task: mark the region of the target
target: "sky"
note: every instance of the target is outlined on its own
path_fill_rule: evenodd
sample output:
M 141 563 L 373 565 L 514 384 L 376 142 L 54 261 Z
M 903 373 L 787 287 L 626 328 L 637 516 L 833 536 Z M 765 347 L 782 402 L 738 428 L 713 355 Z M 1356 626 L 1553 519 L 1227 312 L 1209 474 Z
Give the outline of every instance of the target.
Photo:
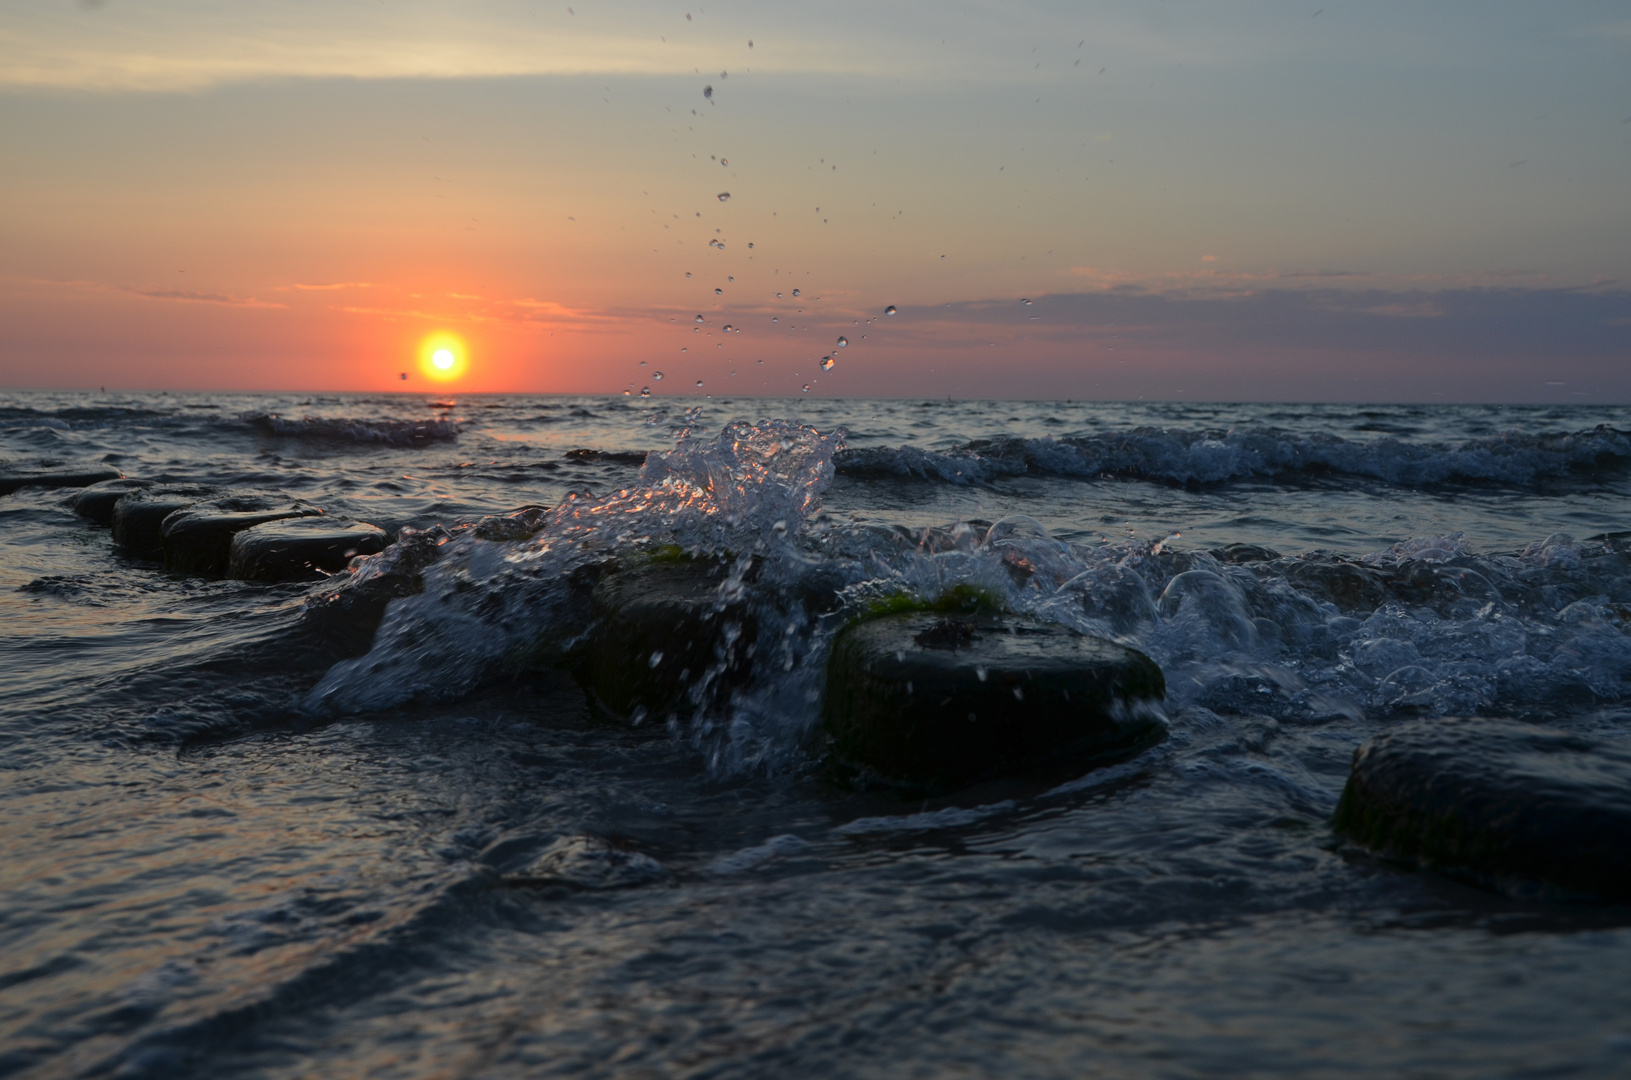
M 0 8 L 0 387 L 710 394 L 1181 400 L 1631 402 L 1631 11 L 1621 2 L 1261 0 L 828 4 L 475 0 L 26 0 Z M 446 374 L 429 361 L 444 346 L 455 362 Z

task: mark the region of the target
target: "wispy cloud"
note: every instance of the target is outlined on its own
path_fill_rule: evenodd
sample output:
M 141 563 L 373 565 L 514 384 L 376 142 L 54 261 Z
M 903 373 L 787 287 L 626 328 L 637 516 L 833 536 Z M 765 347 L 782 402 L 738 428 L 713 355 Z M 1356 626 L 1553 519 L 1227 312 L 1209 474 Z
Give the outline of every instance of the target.
M 278 291 L 294 290 L 299 291 L 331 291 L 345 289 L 359 289 L 372 288 L 374 283 L 366 282 L 336 282 L 334 283 L 298 283 L 288 286 L 281 286 Z
M 155 300 L 205 304 L 244 308 L 279 309 L 287 308 L 284 304 L 230 294 L 171 289 L 163 289 L 122 286 L 119 291 Z

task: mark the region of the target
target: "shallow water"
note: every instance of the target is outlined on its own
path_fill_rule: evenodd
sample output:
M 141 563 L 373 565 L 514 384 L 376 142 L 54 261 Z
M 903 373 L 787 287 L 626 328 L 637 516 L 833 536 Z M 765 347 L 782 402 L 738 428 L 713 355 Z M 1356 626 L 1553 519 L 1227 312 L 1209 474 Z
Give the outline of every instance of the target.
M 108 532 L 74 516 L 64 492 L 27 489 L 0 500 L 0 816 L 0 1075 L 259 1076 L 761 1075 L 774 1070 L 844 1075 L 1611 1075 L 1631 1070 L 1631 911 L 1527 888 L 1499 892 L 1371 859 L 1335 844 L 1326 825 L 1358 742 L 1404 717 L 1488 713 L 1625 736 L 1631 729 L 1631 552 L 1631 410 L 475 397 L 438 409 L 419 396 L 0 395 L 0 459 L 110 463 L 134 477 L 284 491 L 392 531 L 444 529 L 423 595 L 393 603 L 369 654 L 346 659 L 311 643 L 302 617 L 321 587 L 184 579 L 114 554 Z M 1171 739 L 1133 760 L 1083 774 L 996 780 L 932 801 L 838 786 L 823 767 L 819 699 L 826 644 L 852 605 L 901 588 L 930 594 L 962 582 L 983 586 L 1017 608 L 1137 645 L 1166 669 Z M 557 666 L 584 623 L 565 581 L 575 565 L 662 542 L 755 568 L 762 664 L 726 706 L 692 720 L 599 718 Z M 555 508 L 537 536 L 494 542 L 458 526 L 533 503 Z M 388 569 L 391 551 L 354 572 Z

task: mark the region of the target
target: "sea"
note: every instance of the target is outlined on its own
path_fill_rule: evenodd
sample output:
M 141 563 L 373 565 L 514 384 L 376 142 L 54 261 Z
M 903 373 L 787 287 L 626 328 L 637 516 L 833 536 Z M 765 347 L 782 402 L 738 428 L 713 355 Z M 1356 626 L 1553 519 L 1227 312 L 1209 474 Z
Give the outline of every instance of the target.
M 1631 735 L 1631 407 L 1193 404 L 795 398 L 0 392 L 0 458 L 9 469 L 96 462 L 135 478 L 286 494 L 401 538 L 328 579 L 270 584 L 180 576 L 116 552 L 107 529 L 75 515 L 69 490 L 26 488 L 0 498 L 0 1077 L 832 1077 L 1534 1077 L 1631 1075 L 1631 910 L 1519 883 L 1500 887 L 1384 860 L 1341 842 L 1328 825 L 1358 745 L 1404 719 L 1500 715 L 1613 737 Z M 831 639 L 860 605 L 901 592 L 932 598 L 962 584 L 986 590 L 1011 608 L 1142 649 L 1165 671 L 1167 739 L 1126 759 L 1049 775 L 996 776 L 931 798 L 834 772 L 822 728 L 823 671 Z M 657 546 L 753 569 L 758 651 L 750 680 L 697 715 L 617 719 L 592 709 L 568 662 L 586 627 L 583 568 Z M 371 643 L 336 653 L 311 633 L 313 605 L 398 565 L 407 549 L 433 552 L 419 593 L 392 601 Z

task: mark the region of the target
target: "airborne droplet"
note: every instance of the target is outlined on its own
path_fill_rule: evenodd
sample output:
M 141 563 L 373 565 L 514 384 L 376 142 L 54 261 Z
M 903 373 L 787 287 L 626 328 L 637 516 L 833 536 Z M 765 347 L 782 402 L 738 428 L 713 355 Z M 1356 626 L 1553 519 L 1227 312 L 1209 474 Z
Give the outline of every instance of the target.
M 897 312 L 896 306 L 891 304 L 886 307 L 885 312 L 886 316 L 894 316 Z
M 848 343 L 847 337 L 841 336 L 837 339 L 837 347 L 842 348 L 847 347 Z
M 823 371 L 827 371 L 831 370 L 835 363 L 835 359 L 832 355 L 828 355 L 821 358 L 820 365 Z
M 710 85 L 706 85 L 703 91 L 703 96 L 708 99 L 711 99 L 713 92 L 713 87 Z
M 792 295 L 795 297 L 799 297 L 801 294 L 801 290 L 797 288 L 792 290 Z
M 646 387 L 643 387 L 640 392 L 640 396 L 644 398 L 649 398 L 651 394 L 650 386 Z
M 1029 306 L 1033 303 L 1030 299 L 1022 299 L 1021 301 L 1022 305 Z
M 653 381 L 660 381 L 664 378 L 664 374 L 660 371 L 653 372 Z
M 783 294 L 780 292 L 775 293 L 776 297 L 776 298 L 780 299 L 783 298 Z
M 703 380 L 698 379 L 695 384 L 697 388 L 701 388 L 703 385 Z
M 728 192 L 720 192 L 717 197 L 719 202 L 728 202 L 732 195 Z
M 810 384 L 804 384 L 801 392 L 808 393 L 810 390 Z
M 716 295 L 722 295 L 724 289 L 720 288 L 716 288 L 714 291 Z
M 725 324 L 722 328 L 722 332 L 726 333 L 730 333 L 734 331 L 734 328 L 732 324 Z
M 694 317 L 694 321 L 699 324 L 703 323 L 705 320 L 704 315 L 698 314 Z

